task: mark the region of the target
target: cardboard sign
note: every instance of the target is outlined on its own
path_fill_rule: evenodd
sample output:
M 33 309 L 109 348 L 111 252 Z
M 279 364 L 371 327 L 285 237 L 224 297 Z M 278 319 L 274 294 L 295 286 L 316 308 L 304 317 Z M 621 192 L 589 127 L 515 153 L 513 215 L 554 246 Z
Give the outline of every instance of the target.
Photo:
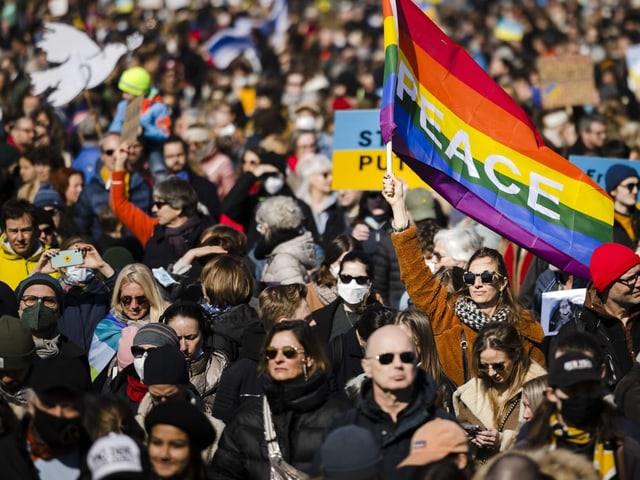
M 126 109 L 121 134 L 121 141 L 130 145 L 137 139 L 140 125 L 140 118 L 143 96 L 139 96 L 129 102 Z
M 379 123 L 379 110 L 344 110 L 335 112 L 335 126 L 333 158 L 333 178 L 332 189 L 337 190 L 345 189 L 358 190 L 380 190 L 382 186 L 382 179 L 386 171 L 386 149 L 382 139 Z M 426 183 L 393 153 L 393 171 L 394 175 L 406 181 L 409 187 L 427 187 Z
M 583 306 L 586 293 L 586 288 L 575 289 L 546 292 L 542 293 L 541 314 L 540 321 L 546 336 L 552 335 L 556 335 L 562 326 L 573 319 Z
M 550 57 L 538 59 L 537 66 L 540 75 L 541 85 L 542 102 L 545 109 L 550 109 L 562 107 L 597 103 L 598 97 L 594 79 L 593 63 L 590 56 L 562 56 L 560 57 Z
M 640 179 L 640 161 L 634 160 L 596 157 L 571 155 L 568 159 L 577 166 L 604 189 L 606 190 L 605 181 L 605 176 L 608 169 L 612 166 L 618 164 L 623 164 L 635 169 L 638 173 Z

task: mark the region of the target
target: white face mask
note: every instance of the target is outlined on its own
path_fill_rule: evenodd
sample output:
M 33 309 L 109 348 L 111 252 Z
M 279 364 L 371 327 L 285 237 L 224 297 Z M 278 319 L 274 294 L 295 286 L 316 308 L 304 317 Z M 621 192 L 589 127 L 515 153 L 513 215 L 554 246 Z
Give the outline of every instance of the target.
M 345 302 L 349 304 L 354 305 L 361 303 L 369 292 L 370 290 L 370 285 L 358 285 L 354 279 L 350 283 L 346 284 L 343 283 L 339 280 L 337 284 L 337 290 L 338 294 Z
M 87 283 L 94 277 L 94 270 L 84 267 L 70 266 L 72 267 L 67 267 L 63 275 L 63 280 L 67 285 L 74 286 Z
M 295 121 L 295 129 L 299 131 L 316 131 L 316 121 L 313 117 L 304 115 L 306 116 L 297 117 Z
M 274 195 L 281 191 L 284 185 L 284 179 L 279 176 L 269 176 L 264 182 L 264 187 L 265 191 L 271 195 Z
M 340 265 L 339 264 L 335 264 L 330 266 L 330 272 L 335 279 L 339 279 L 338 278 L 340 267 Z
M 141 381 L 144 381 L 144 365 L 146 358 L 147 354 L 146 353 L 139 357 L 135 357 L 133 361 L 133 365 L 136 372 Z

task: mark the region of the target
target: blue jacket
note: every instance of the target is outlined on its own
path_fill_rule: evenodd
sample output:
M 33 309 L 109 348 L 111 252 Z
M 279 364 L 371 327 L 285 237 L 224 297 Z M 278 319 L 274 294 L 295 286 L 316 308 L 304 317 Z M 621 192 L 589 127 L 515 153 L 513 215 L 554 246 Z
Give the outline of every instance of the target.
M 84 185 L 87 185 L 91 179 L 96 175 L 96 166 L 100 158 L 100 147 L 96 145 L 97 146 L 84 146 L 73 160 L 71 167 L 82 172 L 84 176 Z
M 140 117 L 140 125 L 143 129 L 142 137 L 149 140 L 156 141 L 161 141 L 168 138 L 170 125 L 170 110 L 166 105 L 158 101 L 151 102 L 145 99 Z M 127 100 L 123 100 L 118 103 L 116 113 L 112 122 L 109 128 L 109 132 L 121 133 L 126 110 L 129 102 Z
M 109 207 L 109 192 L 99 172 L 103 166 L 100 161 L 96 166 L 96 174 L 84 188 L 74 208 L 73 221 L 83 234 L 91 235 L 94 239 L 98 240 L 102 232 L 98 219 L 100 214 L 104 209 Z M 151 188 L 137 172 L 130 173 L 129 190 L 129 198 L 132 203 L 149 215 L 151 207 L 152 193 Z

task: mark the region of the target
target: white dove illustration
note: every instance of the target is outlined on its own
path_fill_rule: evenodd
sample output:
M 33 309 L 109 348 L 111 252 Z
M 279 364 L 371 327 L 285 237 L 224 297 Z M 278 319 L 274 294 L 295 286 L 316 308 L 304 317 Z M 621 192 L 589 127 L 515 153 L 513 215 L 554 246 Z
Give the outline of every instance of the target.
M 45 52 L 48 62 L 56 65 L 44 71 L 32 72 L 30 76 L 34 95 L 45 94 L 49 103 L 55 107 L 64 106 L 85 90 L 93 88 L 101 84 L 112 72 L 117 62 L 123 55 L 136 49 L 143 43 L 142 34 L 136 33 L 127 37 L 126 45 L 122 43 L 110 43 L 101 49 L 86 33 L 70 25 L 59 23 L 46 23 L 42 39 L 36 45 Z

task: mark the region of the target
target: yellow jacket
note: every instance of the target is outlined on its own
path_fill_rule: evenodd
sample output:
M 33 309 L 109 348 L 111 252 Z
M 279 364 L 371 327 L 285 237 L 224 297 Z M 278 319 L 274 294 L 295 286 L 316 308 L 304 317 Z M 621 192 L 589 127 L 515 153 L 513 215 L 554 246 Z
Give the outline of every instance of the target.
M 0 236 L 0 280 L 9 285 L 14 291 L 20 282 L 28 276 L 37 264 L 42 253 L 48 248 L 40 244 L 36 251 L 30 257 L 26 258 L 19 255 L 14 252 L 9 243 L 5 233 Z M 58 273 L 51 275 L 57 278 Z

